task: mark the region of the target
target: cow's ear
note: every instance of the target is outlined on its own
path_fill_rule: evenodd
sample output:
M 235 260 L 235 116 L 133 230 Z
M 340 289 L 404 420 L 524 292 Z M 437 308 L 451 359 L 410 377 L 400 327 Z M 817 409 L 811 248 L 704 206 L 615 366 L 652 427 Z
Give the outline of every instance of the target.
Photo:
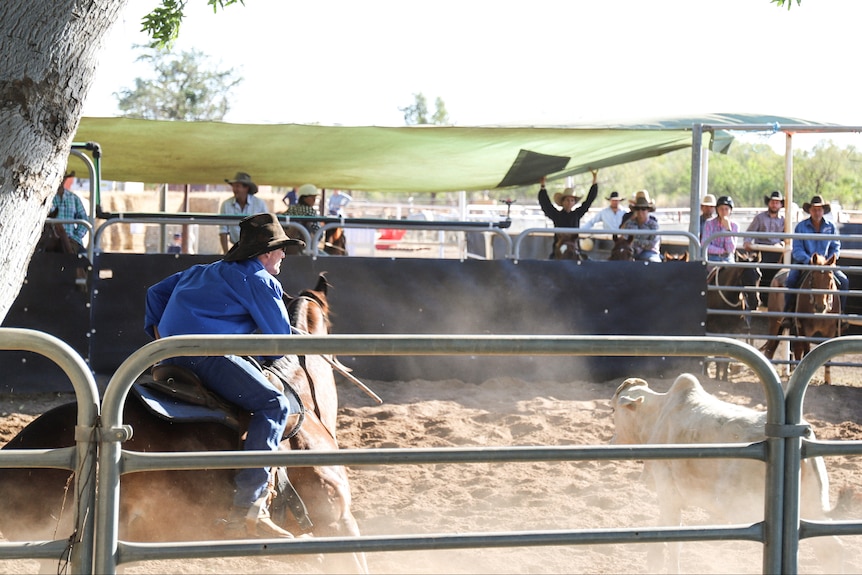
M 826 261 L 825 265 L 830 266 L 831 266 L 835 265 L 836 261 L 836 254 L 834 254 Z
M 637 397 L 625 396 L 621 396 L 619 400 L 619 406 L 625 408 L 632 409 L 632 410 L 637 408 L 639 404 L 643 403 L 645 397 L 641 396 Z

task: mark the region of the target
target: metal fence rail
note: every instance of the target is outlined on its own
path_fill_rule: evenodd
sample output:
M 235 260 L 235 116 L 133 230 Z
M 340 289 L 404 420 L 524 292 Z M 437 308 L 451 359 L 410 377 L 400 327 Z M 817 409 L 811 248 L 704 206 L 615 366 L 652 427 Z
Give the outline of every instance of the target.
M 90 455 L 98 444 L 98 493 L 79 492 L 85 506 L 94 512 L 81 515 L 95 518 L 95 529 L 84 524 L 74 570 L 81 572 L 114 573 L 120 564 L 144 560 L 202 557 L 229 557 L 264 553 L 276 555 L 525 546 L 727 540 L 757 541 L 763 544 L 763 573 L 796 573 L 799 538 L 862 533 L 862 522 L 807 522 L 799 519 L 799 469 L 804 456 L 862 454 L 862 442 L 813 442 L 802 437 L 801 402 L 807 384 L 817 367 L 839 353 L 862 352 L 862 337 L 837 338 L 818 347 L 801 362 L 789 384 L 786 398 L 775 368 L 755 348 L 733 339 L 708 337 L 604 336 L 435 336 L 396 335 L 267 336 L 176 336 L 155 341 L 137 350 L 117 369 L 104 394 L 99 438 L 80 432 L 76 435 L 90 440 L 76 449 Z M 730 444 L 635 446 L 547 446 L 502 448 L 354 449 L 335 452 L 277 452 L 141 453 L 122 449 L 122 442 L 130 435 L 122 420 L 123 405 L 135 379 L 153 363 L 176 355 L 220 355 L 228 353 L 259 355 L 302 354 L 399 355 L 485 355 L 726 356 L 747 364 L 764 387 L 767 407 L 767 439 L 755 444 Z M 663 459 L 676 458 L 748 458 L 766 462 L 764 521 L 748 525 L 533 531 L 516 531 L 497 533 L 432 534 L 374 537 L 172 543 L 155 544 L 119 541 L 120 474 L 159 469 L 232 468 L 271 465 L 407 465 L 431 463 L 457 463 Z M 0 347 L 12 345 L 37 350 L 46 349 L 74 380 L 76 393 L 83 399 L 78 419 L 95 423 L 98 413 L 97 390 L 82 360 L 46 335 L 10 328 L 0 330 Z M 54 558 L 63 541 L 0 545 L 0 558 Z M 40 450 L 11 454 L 0 452 L 3 467 L 24 465 L 25 457 L 33 456 L 34 466 L 61 464 L 68 460 L 68 452 L 47 454 Z

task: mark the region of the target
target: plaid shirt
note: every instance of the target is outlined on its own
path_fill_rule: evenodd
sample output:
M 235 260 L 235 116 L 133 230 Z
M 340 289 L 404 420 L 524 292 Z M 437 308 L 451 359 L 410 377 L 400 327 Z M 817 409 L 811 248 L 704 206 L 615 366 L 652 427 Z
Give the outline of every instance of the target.
M 58 210 L 54 218 L 61 219 L 87 219 L 87 215 L 81 200 L 77 195 L 68 190 L 64 190 L 62 196 L 58 193 L 53 198 L 51 211 Z M 87 232 L 87 227 L 81 224 L 75 223 L 70 223 L 63 226 L 69 238 L 83 246 L 84 242 L 83 239 Z
M 784 216 L 770 217 L 768 211 L 763 211 L 756 215 L 750 224 L 747 230 L 749 232 L 768 232 L 784 234 Z M 773 238 L 745 238 L 744 243 L 755 244 L 776 245 L 784 240 L 780 237 Z

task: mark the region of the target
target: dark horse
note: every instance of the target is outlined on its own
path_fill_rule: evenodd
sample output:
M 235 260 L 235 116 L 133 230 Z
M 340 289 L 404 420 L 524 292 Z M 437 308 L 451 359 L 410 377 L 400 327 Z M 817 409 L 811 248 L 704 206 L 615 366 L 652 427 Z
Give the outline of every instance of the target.
M 634 261 L 634 251 L 633 246 L 634 236 L 630 235 L 628 236 L 619 236 L 614 240 L 614 244 L 610 252 L 609 260 L 614 261 Z
M 326 229 L 324 240 L 324 252 L 330 255 L 341 256 L 348 256 L 346 237 L 344 233 L 344 228 Z
M 554 240 L 553 259 L 558 260 L 574 260 L 579 261 L 587 259 L 585 254 L 580 249 L 578 236 L 575 234 L 556 234 Z
M 126 475 L 121 478 L 120 538 L 129 541 L 212 540 L 228 537 L 225 518 L 232 504 L 234 470 L 145 471 Z M 51 469 L 0 469 L 0 530 L 8 540 L 38 540 L 64 538 L 72 532 L 75 506 L 67 487 L 71 484 L 71 472 Z M 323 356 L 284 356 L 273 363 L 270 369 L 293 387 L 305 407 L 304 421 L 293 436 L 282 440 L 281 448 L 287 450 L 338 450 L 336 435 L 337 393 L 331 364 Z M 123 444 L 123 449 L 141 451 L 224 451 L 240 449 L 242 431 L 217 421 L 175 422 L 153 416 L 131 392 L 124 408 L 123 421 L 134 429 L 133 437 Z M 311 523 L 310 534 L 317 536 L 359 536 L 359 529 L 350 508 L 351 497 L 346 470 L 341 466 L 287 468 L 287 474 L 306 509 Z M 2 449 L 45 449 L 74 445 L 77 406 L 72 402 L 47 412 L 32 422 Z M 315 335 L 327 334 L 329 329 L 326 279 L 321 276 L 315 289 L 304 291 L 288 305 L 292 323 L 300 330 Z M 368 573 L 364 554 L 334 554 L 325 558 L 339 572 Z M 272 504 L 273 520 L 296 535 L 305 531 L 291 512 L 279 512 L 289 491 L 278 492 Z
M 818 337 L 831 338 L 840 335 L 841 328 L 839 319 L 829 317 L 830 314 L 841 314 L 841 306 L 836 279 L 831 268 L 836 265 L 836 259 L 834 255 L 828 259 L 819 254 L 814 254 L 810 261 L 811 265 L 821 266 L 823 269 L 804 271 L 799 284 L 799 289 L 820 290 L 814 293 L 797 295 L 795 313 L 815 314 L 819 317 L 798 317 L 789 322 L 779 316 L 770 317 L 769 322 L 768 334 L 773 337 L 777 336 L 789 327 L 792 333 L 799 337 L 792 340 L 792 349 L 795 360 L 800 360 L 810 351 L 811 343 L 806 338 Z M 768 308 L 769 312 L 784 312 L 785 296 L 782 292 L 769 292 Z M 778 340 L 768 339 L 759 350 L 768 358 L 772 360 L 778 345 Z M 788 270 L 782 268 L 773 279 L 769 287 L 785 287 Z M 824 367 L 824 381 L 828 384 L 832 382 L 829 365 Z
M 740 311 L 739 315 L 731 314 L 707 314 L 706 331 L 711 333 L 732 334 L 748 333 L 750 329 L 749 318 L 745 314 L 748 309 L 747 300 L 741 288 L 755 284 L 757 269 L 734 266 L 717 265 L 708 272 L 707 281 L 708 286 L 720 289 L 707 290 L 707 308 L 716 310 Z M 728 376 L 729 366 L 728 362 L 720 363 L 716 362 L 716 378 L 720 380 L 726 380 Z M 736 255 L 737 261 L 749 261 L 750 255 L 745 252 L 737 250 Z

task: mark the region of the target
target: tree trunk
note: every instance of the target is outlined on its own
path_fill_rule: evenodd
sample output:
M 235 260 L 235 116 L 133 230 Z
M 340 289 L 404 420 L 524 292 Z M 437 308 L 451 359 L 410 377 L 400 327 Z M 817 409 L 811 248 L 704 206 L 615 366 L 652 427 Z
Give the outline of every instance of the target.
M 41 234 L 46 216 L 67 164 L 71 144 L 81 116 L 83 105 L 92 83 L 98 55 L 104 38 L 128 0 L 1 0 L 0 5 L 0 52 L 3 62 L 0 68 L 0 247 L 0 320 L 5 318 L 23 283 L 30 259 Z

